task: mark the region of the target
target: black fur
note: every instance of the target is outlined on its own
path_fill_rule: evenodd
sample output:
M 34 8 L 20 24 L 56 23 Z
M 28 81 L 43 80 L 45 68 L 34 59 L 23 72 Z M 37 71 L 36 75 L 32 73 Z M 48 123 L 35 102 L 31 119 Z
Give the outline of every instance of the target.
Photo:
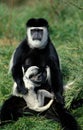
M 61 73 L 60 69 L 58 56 L 56 51 L 48 35 L 48 39 L 46 47 L 43 49 L 37 48 L 31 49 L 28 44 L 28 40 L 26 39 L 24 39 L 20 45 L 18 47 L 15 52 L 14 57 L 12 70 L 12 74 L 14 79 L 17 84 L 18 93 L 19 92 L 23 94 L 25 94 L 29 91 L 25 88 L 23 81 L 23 76 L 22 67 L 23 65 L 25 72 L 27 68 L 31 66 L 38 66 L 40 68 L 46 68 L 46 66 L 49 66 L 51 70 L 51 82 L 52 82 L 51 86 L 50 86 L 52 90 L 55 94 L 57 101 L 63 103 L 62 92 L 63 94 L 63 85 Z M 43 19 L 36 19 L 33 21 L 33 25 L 32 24 L 32 20 L 29 20 L 27 24 L 27 26 L 31 26 L 35 25 L 37 22 L 37 26 L 44 26 L 46 25 L 47 27 L 47 21 L 46 21 Z M 42 20 L 43 22 L 40 21 Z
M 14 96 L 10 96 L 12 97 L 8 97 L 10 98 L 6 100 L 3 105 L 1 109 L 1 118 L 0 116 L 2 123 L 4 121 L 17 120 L 18 118 L 18 117 L 22 116 L 24 106 L 26 106 L 26 103 L 23 98 L 18 97 Z
M 71 104 L 70 109 L 77 109 L 75 108 L 82 107 L 83 105 L 83 99 L 76 99 L 74 100 L 73 100 Z
M 81 130 L 78 127 L 77 123 L 73 116 L 69 113 L 69 111 L 62 106 L 63 105 L 59 103 L 55 101 L 54 101 L 51 107 L 47 110 L 41 113 L 40 112 L 36 112 L 32 110 L 30 110 L 27 106 L 26 108 L 26 103 L 24 99 L 19 97 L 13 96 L 10 97 L 10 98 L 5 101 L 1 109 L 1 123 L 0 125 L 4 125 L 6 123 L 13 122 L 11 121 L 16 121 L 18 118 L 24 116 L 22 115 L 29 116 L 37 115 L 37 114 L 42 116 L 42 115 L 49 119 L 53 119 L 52 120 L 60 122 L 63 129 L 64 130 Z
M 41 18 L 37 19 L 33 18 L 29 20 L 26 24 L 26 26 L 33 27 L 48 27 L 48 23 L 45 19 Z

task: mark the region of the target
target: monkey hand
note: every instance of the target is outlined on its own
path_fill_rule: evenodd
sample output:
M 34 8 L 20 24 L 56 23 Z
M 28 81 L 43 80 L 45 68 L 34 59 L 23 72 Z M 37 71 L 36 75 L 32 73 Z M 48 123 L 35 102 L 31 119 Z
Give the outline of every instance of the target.
M 27 88 L 26 89 L 24 85 L 20 86 L 22 85 L 17 85 L 17 89 L 18 93 L 25 95 L 28 93 L 28 89 Z

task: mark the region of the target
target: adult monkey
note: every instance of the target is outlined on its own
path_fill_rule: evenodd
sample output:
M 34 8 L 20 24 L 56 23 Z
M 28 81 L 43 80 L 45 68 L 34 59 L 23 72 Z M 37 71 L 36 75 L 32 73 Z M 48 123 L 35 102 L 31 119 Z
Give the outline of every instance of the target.
M 62 79 L 59 62 L 58 56 L 56 51 L 52 43 L 51 42 L 48 29 L 48 23 L 45 19 L 41 18 L 37 19 L 33 18 L 29 20 L 26 25 L 27 29 L 27 36 L 17 48 L 14 53 L 13 58 L 12 56 L 12 61 L 13 63 L 11 67 L 12 71 L 12 75 L 14 79 L 17 84 L 17 91 L 22 94 L 25 94 L 29 91 L 25 88 L 23 80 L 23 76 L 22 68 L 23 66 L 25 72 L 27 68 L 31 66 L 37 66 L 42 69 L 41 70 L 41 71 L 45 71 L 45 70 L 48 66 L 48 69 L 50 72 L 48 79 L 47 86 L 50 86 L 51 90 L 54 92 L 57 101 L 63 104 L 63 100 L 62 96 L 63 90 L 63 84 Z
M 39 89 L 46 89 L 47 91 L 54 92 L 56 99 L 48 110 L 43 113 L 47 118 L 56 119 L 56 115 L 62 126 L 64 130 L 79 130 L 76 122 L 72 115 L 68 112 L 68 110 L 64 108 L 63 97 L 62 98 L 63 90 L 63 84 L 62 79 L 59 62 L 58 56 L 56 51 L 50 39 L 48 29 L 48 23 L 45 19 L 39 18 L 41 19 L 30 19 L 27 23 L 27 36 L 24 40 L 17 48 L 14 53 L 12 57 L 11 62 L 10 68 L 12 68 L 12 74 L 14 79 L 17 84 L 17 91 L 20 93 L 25 95 L 28 91 L 25 87 L 23 81 L 23 76 L 22 68 L 23 66 L 25 72 L 30 66 L 38 66 L 40 69 L 41 70 L 39 75 L 43 74 L 44 80 L 46 76 L 48 80 L 44 81 L 44 85 L 42 83 L 40 88 L 39 86 Z M 26 107 L 26 103 L 24 99 L 16 96 L 14 95 L 12 95 L 9 99 L 5 101 L 2 107 L 1 112 L 1 123 L 2 125 L 4 121 L 9 120 L 14 120 L 18 119 L 18 117 L 23 115 L 24 108 Z M 38 80 L 39 81 L 43 81 L 41 78 L 43 76 L 40 76 Z M 47 69 L 47 76 L 44 75 L 46 75 L 45 73 Z M 33 113 L 37 113 L 33 111 L 31 112 Z M 32 111 L 30 110 L 28 109 L 27 111 Z M 44 88 L 42 87 L 45 86 Z M 56 101 L 57 99 L 57 103 Z

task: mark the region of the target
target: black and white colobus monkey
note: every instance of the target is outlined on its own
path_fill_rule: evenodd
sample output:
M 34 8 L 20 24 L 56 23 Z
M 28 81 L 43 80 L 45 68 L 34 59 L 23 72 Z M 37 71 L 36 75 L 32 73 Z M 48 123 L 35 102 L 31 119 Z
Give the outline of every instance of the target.
M 31 18 L 26 24 L 27 31 L 27 35 L 25 39 L 22 42 L 17 48 L 14 53 L 12 61 L 13 63 L 11 68 L 12 70 L 12 74 L 13 78 L 17 84 L 17 89 L 19 93 L 25 94 L 29 91 L 25 88 L 23 80 L 23 76 L 22 67 L 24 68 L 24 71 L 26 71 L 28 67 L 33 66 L 38 66 L 43 71 L 48 67 L 51 73 L 48 78 L 49 78 L 50 83 L 47 83 L 47 87 L 49 85 L 52 91 L 55 93 L 56 99 L 58 102 L 63 103 L 62 92 L 63 94 L 63 88 L 62 77 L 61 75 L 59 61 L 57 53 L 52 43 L 51 42 L 49 35 L 48 26 L 48 22 L 44 19 L 43 18 L 35 19 Z
M 31 68 L 30 66 L 24 74 L 23 79 L 26 89 L 27 87 L 28 89 L 28 93 L 25 95 L 23 95 L 17 92 L 17 85 L 18 84 L 14 83 L 13 90 L 13 95 L 15 95 L 19 97 L 23 97 L 23 98 L 26 102 L 27 106 L 25 107 L 29 107 L 28 108 L 37 112 L 42 112 L 47 110 L 52 104 L 54 100 L 54 94 L 49 92 L 50 91 L 44 90 L 46 89 L 42 89 L 40 88 L 42 80 L 41 78 L 39 82 L 39 77 L 42 77 L 42 75 L 40 75 L 39 71 L 40 71 L 39 67 L 35 66 L 31 66 Z M 44 106 L 45 100 L 46 97 L 50 99 L 50 101 L 46 104 Z M 36 87 L 38 89 L 37 92 L 35 91 Z
M 47 79 L 48 80 L 44 81 L 44 85 L 43 84 L 42 83 L 40 88 L 41 90 L 43 86 L 45 86 L 43 89 L 45 89 L 48 91 L 53 92 L 56 98 L 57 102 L 54 100 L 53 104 L 51 106 L 48 110 L 44 112 L 44 114 L 47 118 L 56 119 L 56 114 L 64 130 L 78 130 L 76 121 L 75 120 L 71 114 L 64 108 L 63 98 L 62 93 L 63 95 L 63 84 L 62 79 L 59 62 L 58 56 L 56 51 L 52 43 L 51 42 L 48 29 L 48 22 L 44 19 L 40 18 L 38 19 L 30 19 L 27 23 L 26 25 L 27 29 L 27 36 L 17 48 L 14 53 L 12 58 L 11 63 L 13 63 L 11 67 L 13 77 L 17 85 L 17 91 L 22 94 L 24 94 L 24 95 L 28 93 L 28 89 L 25 88 L 23 80 L 23 76 L 22 67 L 23 67 L 25 72 L 30 66 L 35 66 L 39 67 L 41 71 L 40 73 L 45 73 L 46 69 L 49 70 L 48 74 Z M 15 120 L 20 116 L 23 114 L 23 108 L 27 105 L 24 99 L 16 96 L 13 96 L 4 102 L 4 103 L 1 110 L 1 121 L 8 120 L 12 119 Z

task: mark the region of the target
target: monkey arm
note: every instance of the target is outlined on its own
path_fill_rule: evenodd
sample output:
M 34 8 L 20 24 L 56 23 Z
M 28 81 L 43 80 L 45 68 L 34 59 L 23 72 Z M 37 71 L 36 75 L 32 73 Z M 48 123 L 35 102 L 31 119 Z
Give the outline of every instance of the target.
M 22 66 L 22 61 L 21 50 L 18 48 L 17 48 L 14 54 L 13 59 L 12 73 L 13 79 L 16 81 L 17 85 L 20 83 L 23 77 Z
M 51 93 L 44 89 L 42 89 L 38 90 L 38 94 L 37 92 L 38 97 L 38 101 L 40 105 L 41 106 L 45 105 L 44 104 L 45 97 L 53 99 L 54 97 L 53 93 Z
M 24 85 L 23 80 L 23 74 L 21 65 L 14 65 L 12 68 L 12 74 L 13 78 L 17 84 L 17 86 L 23 86 Z
M 62 97 L 63 89 L 63 84 L 61 72 L 59 67 L 57 63 L 57 61 L 53 55 L 51 57 L 50 55 L 48 62 L 48 66 L 50 67 L 51 77 L 51 84 L 52 88 L 51 86 L 53 92 L 55 93 L 56 99 L 57 101 L 62 103 L 63 101 Z
M 25 59 L 22 58 L 24 54 L 24 49 L 22 45 L 23 43 L 20 45 L 19 45 L 14 54 L 13 59 L 12 73 L 13 78 L 17 84 L 17 88 L 18 92 L 23 93 L 21 94 L 26 94 L 27 92 L 27 91 L 24 85 L 23 78 L 23 73 L 22 68 L 23 60 Z
M 25 88 L 23 80 L 23 74 L 21 64 L 17 64 L 13 66 L 12 69 L 12 75 L 14 79 L 17 84 L 17 89 L 19 93 L 25 94 L 29 91 Z

